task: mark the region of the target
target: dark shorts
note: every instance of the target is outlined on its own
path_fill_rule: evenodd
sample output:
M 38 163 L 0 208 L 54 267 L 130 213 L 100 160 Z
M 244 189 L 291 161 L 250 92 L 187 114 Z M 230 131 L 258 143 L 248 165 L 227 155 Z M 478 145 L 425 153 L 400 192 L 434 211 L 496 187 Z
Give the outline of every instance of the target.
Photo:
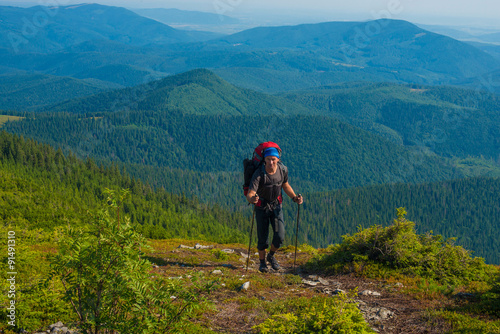
M 278 205 L 272 210 L 261 208 L 256 208 L 257 233 L 258 237 L 258 250 L 266 250 L 269 246 L 268 242 L 269 234 L 269 227 L 271 226 L 273 233 L 272 244 L 277 248 L 281 247 L 284 241 L 285 233 L 284 222 L 283 217 L 282 204 Z

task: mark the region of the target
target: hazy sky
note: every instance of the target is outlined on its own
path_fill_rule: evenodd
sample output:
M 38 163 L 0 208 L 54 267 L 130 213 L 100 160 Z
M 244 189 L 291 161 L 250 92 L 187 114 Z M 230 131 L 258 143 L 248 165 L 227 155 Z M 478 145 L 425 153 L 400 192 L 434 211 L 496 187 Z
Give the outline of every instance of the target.
M 35 4 L 51 4 L 58 3 L 62 5 L 86 2 L 96 2 L 102 4 L 133 8 L 176 8 L 188 10 L 196 10 L 212 12 L 236 17 L 253 16 L 256 20 L 260 17 L 267 18 L 301 17 L 310 21 L 341 20 L 365 20 L 383 17 L 408 20 L 416 23 L 490 26 L 500 28 L 500 0 L 350 0 L 218 0 L 16 0 L 0 0 L 0 4 L 30 3 Z

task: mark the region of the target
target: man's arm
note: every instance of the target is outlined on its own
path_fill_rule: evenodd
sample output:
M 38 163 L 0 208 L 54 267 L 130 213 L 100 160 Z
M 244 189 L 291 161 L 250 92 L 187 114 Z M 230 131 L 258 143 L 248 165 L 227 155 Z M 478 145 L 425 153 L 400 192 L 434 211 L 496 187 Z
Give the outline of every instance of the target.
M 287 181 L 286 183 L 283 184 L 282 187 L 286 194 L 295 202 L 299 204 L 301 204 L 303 203 L 303 199 L 301 195 L 296 196 L 294 191 Z

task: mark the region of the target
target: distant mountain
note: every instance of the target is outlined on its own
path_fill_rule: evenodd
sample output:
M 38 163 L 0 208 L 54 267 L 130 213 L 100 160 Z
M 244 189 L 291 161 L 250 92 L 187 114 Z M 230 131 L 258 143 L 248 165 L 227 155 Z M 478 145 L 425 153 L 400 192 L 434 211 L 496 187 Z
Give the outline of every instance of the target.
M 226 82 L 207 70 L 200 69 L 173 76 L 167 77 L 161 80 L 130 88 L 106 92 L 89 97 L 69 101 L 46 109 L 52 111 L 67 111 L 76 113 L 87 112 L 110 112 L 126 110 L 151 110 L 160 111 L 176 109 L 186 113 L 205 115 L 219 114 L 228 115 L 243 115 L 298 114 L 308 113 L 308 109 L 300 105 L 291 103 L 284 99 L 236 87 Z
M 500 45 L 491 44 L 475 42 L 470 42 L 470 44 L 479 49 L 491 55 L 497 59 L 498 60 L 500 60 Z
M 134 86 L 156 80 L 165 76 L 165 74 L 163 73 L 156 72 L 130 65 L 107 65 L 92 69 L 85 70 L 74 74 L 75 78 L 86 79 L 90 78 L 109 81 L 121 86 Z
M 385 68 L 397 71 L 404 70 L 418 72 L 423 76 L 441 75 L 445 74 L 454 77 L 466 77 L 500 68 L 500 62 L 492 57 L 466 43 L 460 42 L 448 37 L 426 31 L 406 21 L 390 20 L 377 20 L 368 22 L 333 22 L 281 27 L 264 27 L 251 29 L 219 39 L 210 43 L 234 50 L 264 49 L 269 50 L 289 49 L 315 51 L 317 60 L 331 63 L 325 70 L 333 65 L 369 68 Z
M 158 48 L 144 47 L 136 47 L 109 40 L 99 40 L 95 41 L 88 41 L 69 47 L 63 51 L 51 54 L 25 53 L 20 55 L 0 50 L 0 57 L 5 68 L 4 73 L 29 72 L 34 72 L 60 76 L 67 76 L 84 79 L 89 78 L 115 83 L 124 86 L 133 86 L 166 76 L 173 72 L 158 71 L 151 68 L 165 61 L 165 51 Z
M 174 28 L 186 31 L 195 31 L 198 35 L 202 31 L 211 33 L 211 35 L 207 35 L 205 40 L 220 38 L 220 37 L 247 29 L 254 26 L 249 26 L 247 22 L 225 15 L 205 12 L 181 10 L 172 8 L 170 9 L 160 8 L 132 9 L 131 10 L 142 16 L 147 17 L 168 25 Z
M 406 21 L 382 20 L 363 22 L 332 22 L 292 26 L 256 28 L 205 42 L 198 41 L 210 36 L 191 35 L 197 33 L 177 30 L 122 8 L 93 5 L 59 7 L 57 16 L 36 33 L 36 38 L 22 39 L 16 44 L 23 54 L 14 54 L 9 35 L 21 36 L 23 17 L 33 17 L 33 13 L 43 7 L 24 9 L 5 6 L 0 29 L 0 58 L 5 69 L 21 70 L 61 76 L 73 76 L 79 78 L 93 78 L 129 86 L 158 77 L 184 72 L 198 68 L 207 68 L 215 71 L 225 79 L 238 86 L 266 92 L 287 91 L 340 82 L 361 81 L 412 83 L 431 85 L 449 84 L 500 69 L 500 60 L 470 45 L 422 29 Z
M 93 79 L 91 80 L 80 80 L 68 77 L 62 77 L 40 74 L 35 74 L 19 73 L 17 74 L 10 74 L 0 75 L 0 108 L 4 110 L 31 111 L 46 106 L 55 104 L 66 100 L 95 94 L 107 90 L 119 88 L 121 85 L 114 84 Z
M 22 52 L 31 52 L 52 53 L 83 42 L 93 40 L 113 40 L 127 45 L 142 46 L 150 44 L 165 44 L 197 41 L 196 37 L 191 33 L 180 31 L 154 20 L 145 18 L 124 8 L 107 6 L 96 4 L 82 4 L 60 7 L 49 7 L 37 6 L 28 8 L 8 7 L 0 7 L 0 47 L 17 53 Z M 40 17 L 41 22 L 33 22 Z
M 481 35 L 481 40 L 484 40 L 482 41 L 498 44 L 496 45 L 500 44 L 500 32 L 496 32 L 496 33 Z
M 134 12 L 142 16 L 153 19 L 168 25 L 185 25 L 190 26 L 197 25 L 210 25 L 233 24 L 239 24 L 241 20 L 225 15 L 205 12 L 181 10 L 173 8 L 169 9 L 161 8 L 148 8 L 146 9 L 130 9 Z
M 431 87 L 427 86 L 359 83 L 350 85 L 342 84 L 294 92 L 281 95 L 293 101 L 301 103 L 305 106 L 329 113 L 333 116 L 369 131 L 376 133 L 402 145 L 419 147 L 423 149 L 429 149 L 442 156 L 454 156 L 464 158 L 470 156 L 481 156 L 495 160 L 499 158 L 500 146 L 500 97 L 487 92 L 448 87 Z
M 431 25 L 417 24 L 417 26 L 421 27 L 421 28 L 438 34 L 447 36 L 455 39 L 464 41 L 465 40 L 474 40 L 476 37 L 468 31 L 466 31 L 452 27 L 437 25 Z
M 312 49 L 325 48 L 332 49 L 340 45 L 345 34 L 346 34 L 360 24 L 359 22 L 327 22 L 315 24 L 305 24 L 290 26 L 266 27 L 259 27 L 250 29 L 224 37 L 214 41 L 209 42 L 209 44 L 223 46 L 229 46 L 244 50 L 253 49 L 272 49 L 283 48 Z
M 447 36 L 461 41 L 487 43 L 500 43 L 500 38 L 497 36 L 500 35 L 500 29 L 493 29 L 473 27 L 453 27 L 438 25 L 428 25 L 416 24 L 423 29 L 431 31 L 435 33 Z

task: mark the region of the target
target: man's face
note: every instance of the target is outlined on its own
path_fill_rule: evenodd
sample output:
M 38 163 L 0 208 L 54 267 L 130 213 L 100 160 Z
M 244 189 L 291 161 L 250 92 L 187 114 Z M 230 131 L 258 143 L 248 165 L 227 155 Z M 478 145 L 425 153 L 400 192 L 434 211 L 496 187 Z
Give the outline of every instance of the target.
M 267 156 L 266 158 L 265 156 L 265 161 L 266 165 L 273 168 L 274 169 L 276 167 L 279 160 L 277 157 L 273 156 Z

